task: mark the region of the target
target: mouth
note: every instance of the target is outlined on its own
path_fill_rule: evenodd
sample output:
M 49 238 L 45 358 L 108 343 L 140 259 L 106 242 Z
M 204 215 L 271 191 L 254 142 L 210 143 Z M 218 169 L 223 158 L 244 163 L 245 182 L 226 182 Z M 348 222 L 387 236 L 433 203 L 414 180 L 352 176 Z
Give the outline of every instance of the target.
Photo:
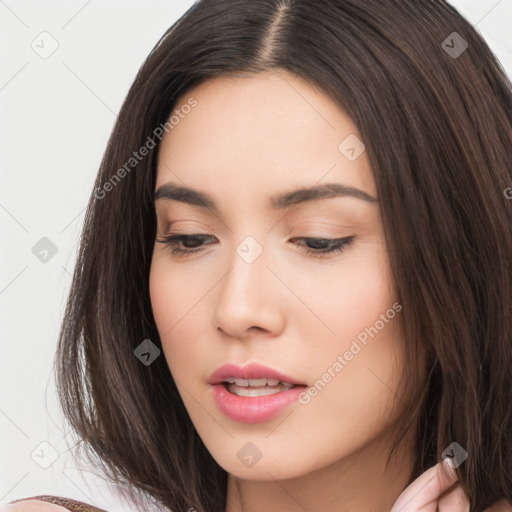
M 308 385 L 269 367 L 256 363 L 252 363 L 243 367 L 232 364 L 222 366 L 213 372 L 208 380 L 211 387 L 213 398 L 221 412 L 232 420 L 245 423 L 262 423 L 276 417 L 295 402 L 297 402 L 299 396 Z

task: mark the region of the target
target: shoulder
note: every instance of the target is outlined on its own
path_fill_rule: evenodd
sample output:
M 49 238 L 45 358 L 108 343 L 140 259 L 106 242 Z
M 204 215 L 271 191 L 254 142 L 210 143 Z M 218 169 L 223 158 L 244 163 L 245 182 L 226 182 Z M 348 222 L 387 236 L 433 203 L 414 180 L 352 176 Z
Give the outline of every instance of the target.
M 108 512 L 85 503 L 68 498 L 46 495 L 41 495 L 14 500 L 4 505 L 0 505 L 0 512 L 88 512 Z
M 25 499 L 27 500 L 17 501 L 13 503 L 9 503 L 4 505 L 0 505 L 0 512 L 69 512 L 69 509 L 63 507 L 59 505 L 39 500 L 31 499 Z

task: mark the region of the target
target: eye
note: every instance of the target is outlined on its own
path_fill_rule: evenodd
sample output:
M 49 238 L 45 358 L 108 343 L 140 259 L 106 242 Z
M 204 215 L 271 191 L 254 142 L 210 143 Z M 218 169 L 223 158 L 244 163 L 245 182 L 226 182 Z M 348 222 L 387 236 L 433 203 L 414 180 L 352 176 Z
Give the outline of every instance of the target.
M 355 238 L 354 234 L 353 236 L 335 239 L 313 238 L 304 237 L 293 239 L 296 240 L 303 240 L 307 243 L 305 250 L 306 254 L 315 257 L 325 257 L 325 255 L 329 255 L 335 253 L 340 253 L 347 249 L 352 243 Z
M 169 247 L 172 254 L 179 257 L 192 255 L 203 250 L 203 241 L 214 238 L 206 234 L 182 235 L 176 234 L 166 236 L 156 240 L 158 243 L 162 243 Z M 308 256 L 319 257 L 325 257 L 330 254 L 336 253 L 340 253 L 349 247 L 355 238 L 355 236 L 333 239 L 303 237 L 292 239 L 292 241 L 298 240 L 306 242 L 304 251 Z M 185 247 L 180 247 L 180 244 Z
M 209 235 L 204 234 L 184 235 L 175 235 L 164 236 L 161 240 L 156 240 L 157 242 L 165 244 L 170 250 L 173 255 L 180 256 L 187 256 L 201 251 L 200 245 L 205 239 L 214 238 Z M 185 246 L 185 250 L 178 245 L 181 243 Z

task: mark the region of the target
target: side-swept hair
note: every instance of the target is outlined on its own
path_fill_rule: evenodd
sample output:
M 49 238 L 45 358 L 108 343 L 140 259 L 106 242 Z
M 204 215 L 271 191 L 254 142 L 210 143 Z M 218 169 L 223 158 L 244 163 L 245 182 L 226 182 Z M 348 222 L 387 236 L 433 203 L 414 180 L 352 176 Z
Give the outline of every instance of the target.
M 107 146 L 88 205 L 73 280 L 60 333 L 55 364 L 58 391 L 63 410 L 92 463 L 97 465 L 143 507 L 149 497 L 175 511 L 224 512 L 228 476 L 206 449 L 189 418 L 163 356 L 146 367 L 133 353 L 146 338 L 162 349 L 150 302 L 149 271 L 156 233 L 156 219 L 153 198 L 159 142 L 134 167 L 126 166 L 133 154 L 164 128 L 178 99 L 199 83 L 216 76 L 287 70 L 319 88 L 352 118 L 361 135 L 373 170 L 391 266 L 402 311 L 400 321 L 406 357 L 400 397 L 406 407 L 390 456 L 409 429 L 416 429 L 416 462 L 410 481 L 440 460 L 444 448 L 456 441 L 468 452 L 468 459 L 456 470 L 474 511 L 480 511 L 502 498 L 512 501 L 512 149 L 512 84 L 478 31 L 445 1 L 363 0 L 199 0 L 165 33 L 142 65 L 124 101 Z

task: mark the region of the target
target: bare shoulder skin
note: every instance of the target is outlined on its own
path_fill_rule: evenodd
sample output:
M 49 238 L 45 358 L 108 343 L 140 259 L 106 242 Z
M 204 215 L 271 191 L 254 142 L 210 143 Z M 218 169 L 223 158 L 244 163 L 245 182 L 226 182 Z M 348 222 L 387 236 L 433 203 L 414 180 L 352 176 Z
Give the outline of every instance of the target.
M 62 506 L 39 500 L 35 500 L 31 499 L 31 500 L 22 501 L 15 503 L 3 505 L 0 505 L 0 512 L 69 512 L 69 509 Z

